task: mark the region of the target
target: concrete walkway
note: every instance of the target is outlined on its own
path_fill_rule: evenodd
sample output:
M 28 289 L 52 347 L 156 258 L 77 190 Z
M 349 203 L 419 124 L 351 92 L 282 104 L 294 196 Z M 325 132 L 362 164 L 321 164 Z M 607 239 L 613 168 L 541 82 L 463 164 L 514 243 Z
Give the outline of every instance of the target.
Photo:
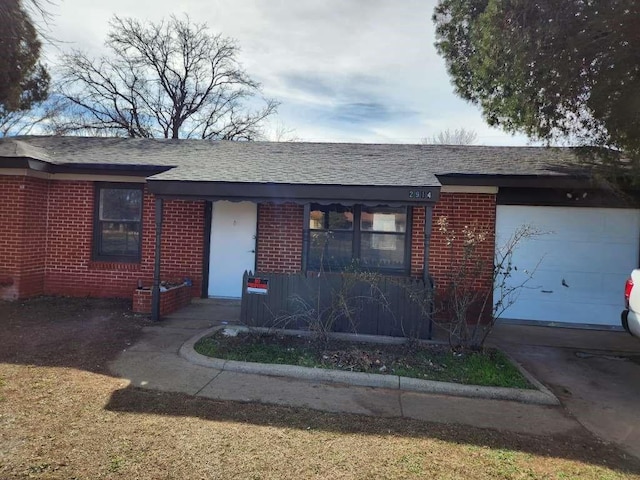
M 147 327 L 141 340 L 122 353 L 110 366 L 114 374 L 130 380 L 132 385 L 145 388 L 178 392 L 220 400 L 250 401 L 316 409 L 326 411 L 392 417 L 404 417 L 432 422 L 460 424 L 536 435 L 567 434 L 582 431 L 580 424 L 560 407 L 525 404 L 511 401 L 469 398 L 338 384 L 329 384 L 305 380 L 226 371 L 196 365 L 181 358 L 178 353 L 183 343 L 207 328 L 226 323 L 237 323 L 239 305 L 227 302 L 196 301 L 191 306 L 166 318 L 157 325 Z

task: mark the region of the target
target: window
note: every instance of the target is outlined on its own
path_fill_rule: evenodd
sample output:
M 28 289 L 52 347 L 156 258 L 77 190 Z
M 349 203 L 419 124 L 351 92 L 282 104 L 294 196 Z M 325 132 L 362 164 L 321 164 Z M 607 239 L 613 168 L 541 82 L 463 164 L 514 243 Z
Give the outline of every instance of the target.
M 310 240 L 308 260 L 308 268 L 315 269 L 322 267 L 328 270 L 341 270 L 355 263 L 362 268 L 393 273 L 406 273 L 408 269 L 407 224 L 408 215 L 406 207 L 370 207 L 358 205 L 351 207 L 334 204 L 327 206 L 312 204 L 310 208 Z
M 94 241 L 93 256 L 94 260 L 105 261 L 139 262 L 141 254 L 141 223 L 142 215 L 143 187 L 130 184 L 99 184 L 96 188 L 94 229 Z

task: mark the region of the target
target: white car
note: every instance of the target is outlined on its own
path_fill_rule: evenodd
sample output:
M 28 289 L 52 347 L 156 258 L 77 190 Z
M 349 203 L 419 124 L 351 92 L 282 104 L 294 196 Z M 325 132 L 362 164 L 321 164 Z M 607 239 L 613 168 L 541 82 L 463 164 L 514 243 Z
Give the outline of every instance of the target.
M 627 281 L 625 285 L 625 298 L 626 308 L 621 314 L 622 325 L 628 332 L 635 336 L 640 338 L 640 269 L 636 269 L 632 271 L 631 277 Z

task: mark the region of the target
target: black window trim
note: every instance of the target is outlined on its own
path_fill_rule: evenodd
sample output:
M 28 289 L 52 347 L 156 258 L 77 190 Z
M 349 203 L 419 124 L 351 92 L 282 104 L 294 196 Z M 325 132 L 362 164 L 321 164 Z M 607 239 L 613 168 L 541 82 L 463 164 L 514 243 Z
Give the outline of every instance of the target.
M 382 233 L 399 236 L 404 234 L 405 238 L 404 259 L 404 267 L 396 269 L 368 267 L 369 271 L 376 272 L 387 275 L 398 275 L 407 276 L 411 274 L 411 259 L 413 212 L 413 207 L 405 205 L 406 211 L 406 225 L 405 232 L 384 232 L 366 231 L 363 233 Z M 354 213 L 353 228 L 349 230 L 334 230 L 340 232 L 352 232 L 352 260 L 359 260 L 361 252 L 361 214 L 362 208 L 377 208 L 362 204 L 357 204 L 346 206 L 352 208 Z M 316 271 L 320 269 L 326 269 L 326 266 L 313 264 L 309 254 L 307 254 L 306 263 L 307 261 L 306 269 L 309 271 Z M 311 228 L 308 222 L 305 227 L 310 233 L 315 231 L 319 232 L 331 230 L 325 228 L 319 229 Z M 310 210 L 315 206 L 324 207 L 330 207 L 337 204 L 324 205 L 320 204 L 310 204 Z M 378 205 L 384 207 L 388 205 Z
M 94 191 L 93 233 L 92 252 L 92 261 L 103 262 L 126 263 L 140 263 L 142 258 L 143 223 L 144 207 L 144 189 L 145 185 L 141 183 L 101 182 L 95 182 Z M 108 255 L 100 254 L 100 243 L 101 239 L 100 232 L 100 193 L 102 189 L 139 189 L 142 193 L 142 200 L 140 213 L 139 230 L 139 240 L 138 250 L 135 255 Z

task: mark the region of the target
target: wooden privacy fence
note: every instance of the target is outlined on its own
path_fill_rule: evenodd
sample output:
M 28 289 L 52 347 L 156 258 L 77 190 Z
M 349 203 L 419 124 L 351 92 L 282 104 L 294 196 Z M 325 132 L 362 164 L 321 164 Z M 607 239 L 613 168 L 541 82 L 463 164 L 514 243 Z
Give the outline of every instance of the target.
M 419 279 L 363 273 L 309 273 L 306 277 L 303 273 L 294 274 L 254 273 L 245 271 L 243 278 L 243 289 L 241 305 L 241 319 L 244 324 L 258 327 L 299 329 L 303 330 L 316 329 L 365 334 L 409 337 L 426 339 L 431 337 L 433 287 Z

